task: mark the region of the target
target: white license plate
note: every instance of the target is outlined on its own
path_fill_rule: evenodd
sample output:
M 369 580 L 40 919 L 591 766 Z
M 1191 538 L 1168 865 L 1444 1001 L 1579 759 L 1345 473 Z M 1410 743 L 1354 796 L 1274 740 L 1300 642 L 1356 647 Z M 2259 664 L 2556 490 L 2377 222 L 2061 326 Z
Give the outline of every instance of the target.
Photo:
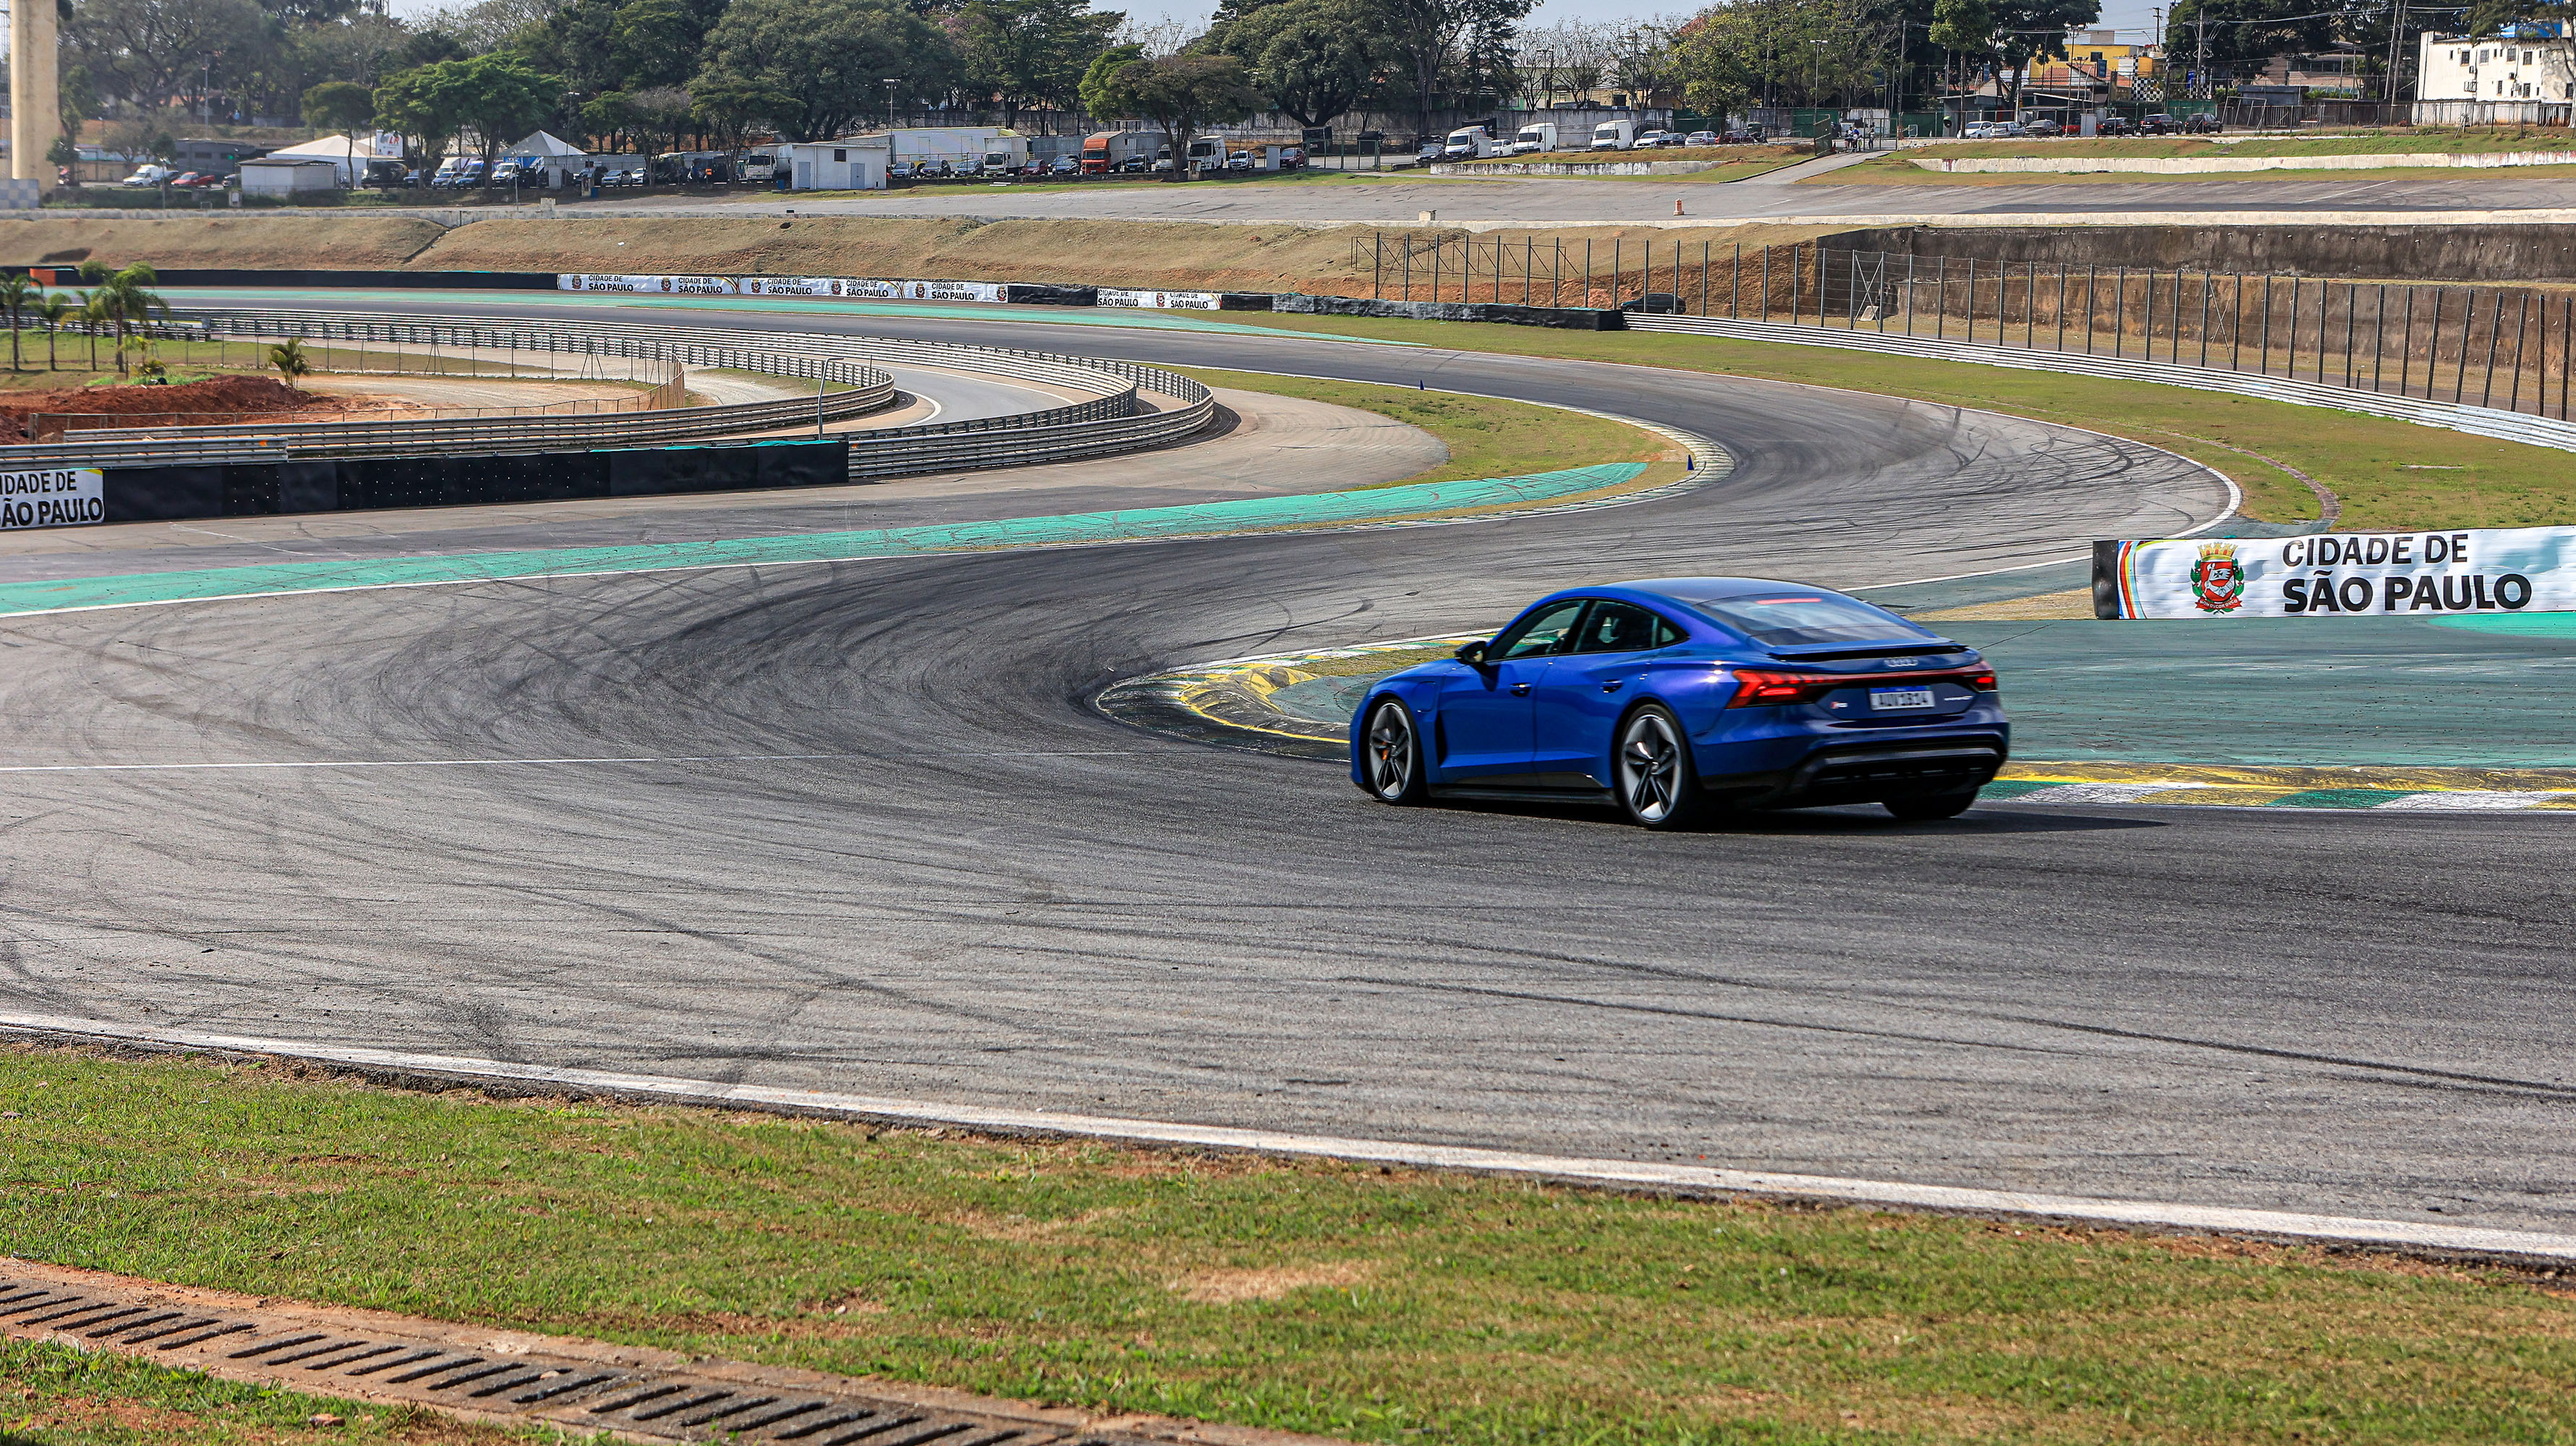
M 1871 704 L 1874 711 L 1928 710 L 1938 706 L 1933 691 L 1927 688 L 1914 689 L 1871 689 Z

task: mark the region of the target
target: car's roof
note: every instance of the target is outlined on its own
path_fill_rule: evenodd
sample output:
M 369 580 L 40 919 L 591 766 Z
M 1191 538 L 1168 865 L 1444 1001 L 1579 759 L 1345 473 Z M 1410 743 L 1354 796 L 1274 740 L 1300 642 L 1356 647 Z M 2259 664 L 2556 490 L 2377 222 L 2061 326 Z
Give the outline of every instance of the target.
M 1842 595 L 1807 583 L 1777 579 L 1741 577 L 1685 577 L 1626 581 L 1597 587 L 1566 589 L 1565 594 L 1628 594 L 1661 599 L 1687 605 L 1785 589 L 1808 593 L 1821 592 Z

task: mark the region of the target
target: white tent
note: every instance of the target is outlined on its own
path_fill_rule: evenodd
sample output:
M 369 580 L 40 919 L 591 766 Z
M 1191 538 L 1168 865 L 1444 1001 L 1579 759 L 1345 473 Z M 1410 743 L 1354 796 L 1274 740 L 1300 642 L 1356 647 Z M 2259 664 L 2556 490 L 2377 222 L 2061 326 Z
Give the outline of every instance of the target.
M 591 158 L 580 148 L 546 132 L 540 131 L 502 149 L 502 158 L 520 162 L 524 184 L 553 189 L 575 184 Z
M 345 134 L 324 137 L 268 152 L 267 159 L 286 161 L 330 161 L 336 166 L 339 184 L 353 187 L 362 183 L 368 160 L 382 158 L 400 159 L 400 138 L 381 135 L 354 137 Z M 390 149 L 379 149 L 391 141 Z

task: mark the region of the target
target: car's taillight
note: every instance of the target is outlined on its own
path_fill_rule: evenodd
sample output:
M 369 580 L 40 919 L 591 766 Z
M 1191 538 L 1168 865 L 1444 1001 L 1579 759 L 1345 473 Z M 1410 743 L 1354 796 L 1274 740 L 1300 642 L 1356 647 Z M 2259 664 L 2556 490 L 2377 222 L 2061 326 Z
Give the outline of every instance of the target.
M 1993 692 L 1998 690 L 1998 681 L 1995 672 L 1990 669 L 1978 669 L 1961 676 L 1958 681 L 1973 691 Z
M 1727 704 L 1729 708 L 1783 705 L 1814 702 L 1836 688 L 1848 685 L 1855 680 L 1847 678 L 1754 670 L 1740 670 L 1733 674 L 1737 691 Z

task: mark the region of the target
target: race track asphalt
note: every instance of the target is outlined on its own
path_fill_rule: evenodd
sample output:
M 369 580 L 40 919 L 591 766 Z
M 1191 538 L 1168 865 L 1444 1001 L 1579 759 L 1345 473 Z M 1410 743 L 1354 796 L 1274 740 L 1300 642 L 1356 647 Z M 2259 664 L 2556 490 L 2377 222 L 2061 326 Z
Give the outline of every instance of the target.
M 2173 531 L 2217 514 L 2223 490 L 2187 463 L 2130 443 L 1948 408 L 1723 378 L 1342 343 L 1014 324 L 1015 345 L 1429 384 L 1593 406 L 1700 431 L 1740 459 L 1724 479 L 1668 501 L 1478 524 L 296 596 L 0 621 L 0 699 L 15 747 L 1 805 L 0 1012 L 1087 1113 L 1973 1186 L 2567 1231 L 2571 1227 L 2564 818 L 1989 806 L 1933 826 L 1838 809 L 1675 838 L 1580 813 L 1377 807 L 1331 767 L 1181 743 L 1109 723 L 1086 700 L 1116 678 L 1218 656 L 1478 628 L 1548 586 L 1672 572 L 1771 572 L 1854 586 L 2067 556 L 2093 537 Z M 406 768 L 107 771 L 132 764 L 445 760 Z M 865 318 L 854 330 L 947 338 L 990 334 L 973 323 Z M 2224 694 L 2172 706 L 2222 716 Z

